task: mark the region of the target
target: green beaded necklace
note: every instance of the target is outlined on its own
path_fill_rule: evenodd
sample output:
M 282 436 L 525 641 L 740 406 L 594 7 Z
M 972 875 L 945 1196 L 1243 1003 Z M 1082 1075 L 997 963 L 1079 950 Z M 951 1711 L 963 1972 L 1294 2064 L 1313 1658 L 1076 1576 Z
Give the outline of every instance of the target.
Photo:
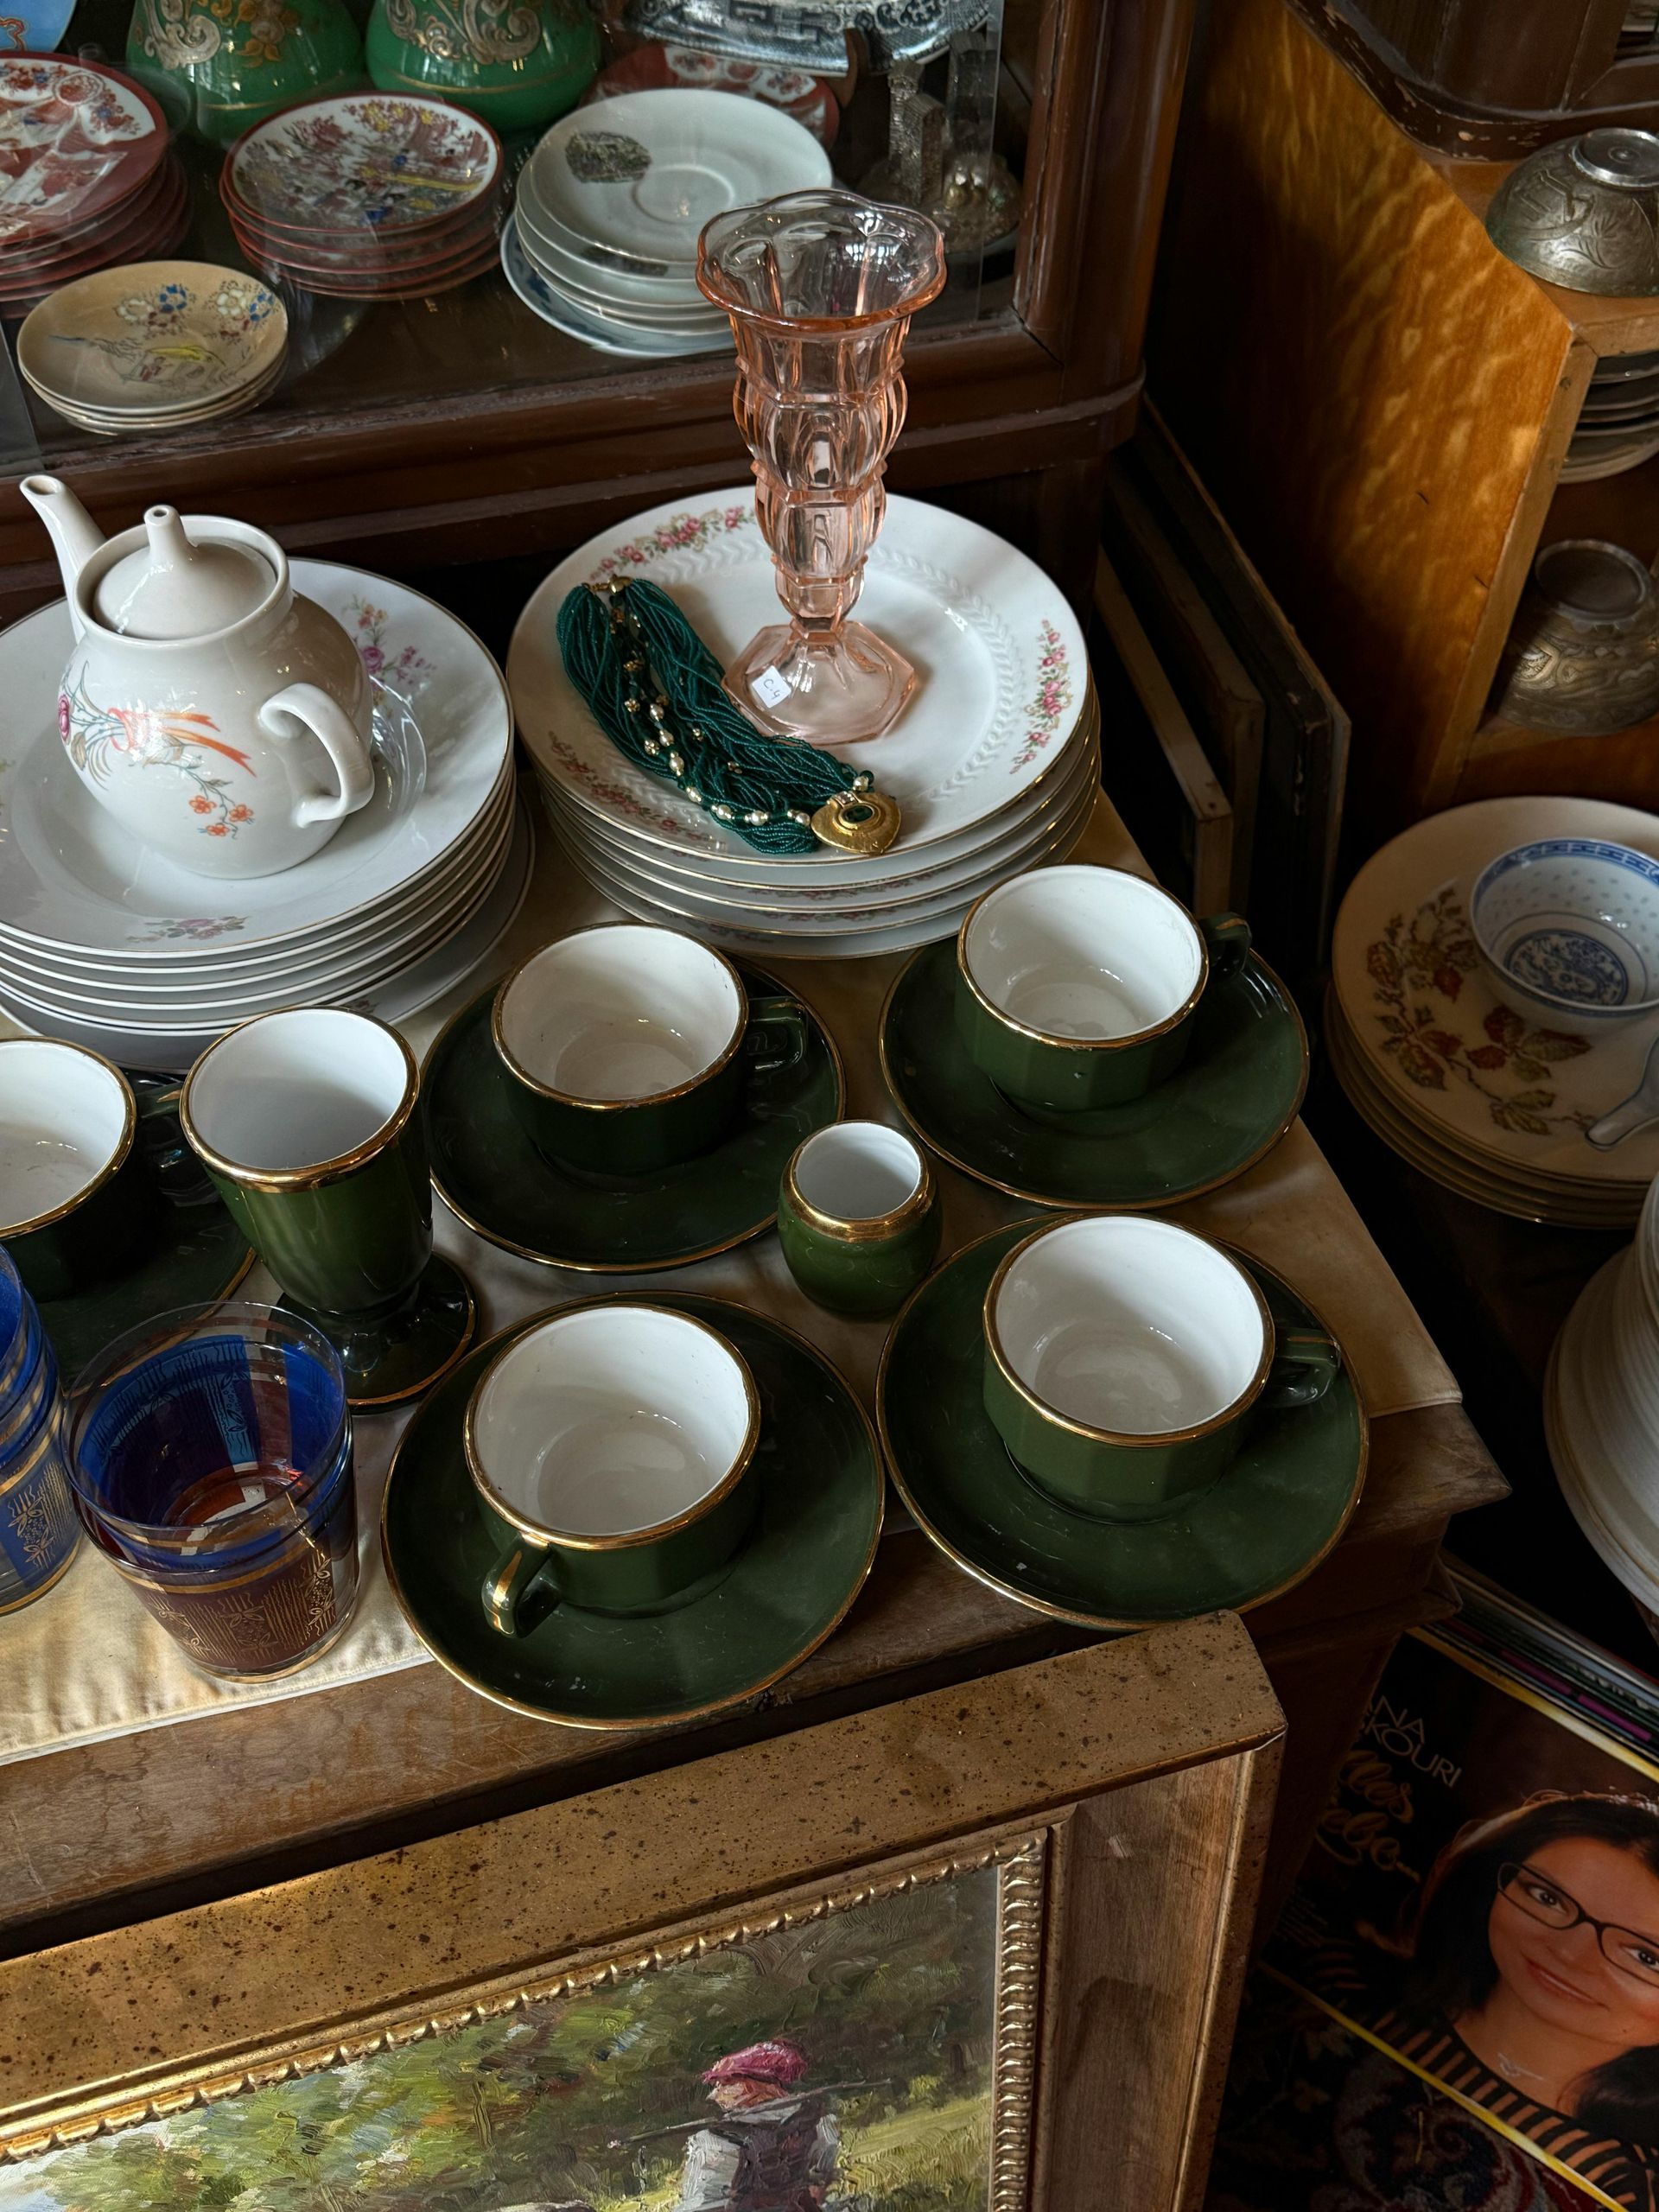
M 673 783 L 683 796 L 762 853 L 805 855 L 823 844 L 851 853 L 876 854 L 892 845 L 900 828 L 898 802 L 875 790 L 874 778 L 810 743 L 767 736 L 746 718 L 721 689 L 721 669 L 668 594 L 645 579 L 619 576 L 573 589 L 559 609 L 557 636 L 566 672 L 603 729 L 627 760 L 644 772 Z

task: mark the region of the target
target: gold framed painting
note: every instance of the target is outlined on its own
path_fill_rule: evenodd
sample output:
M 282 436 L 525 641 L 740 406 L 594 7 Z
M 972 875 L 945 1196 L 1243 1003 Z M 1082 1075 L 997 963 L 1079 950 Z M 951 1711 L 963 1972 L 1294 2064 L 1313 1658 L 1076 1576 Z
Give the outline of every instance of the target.
M 1243 1629 L 1224 1615 L 906 1700 L 421 1845 L 0 1965 L 0 2212 L 1027 2212 L 1190 2204 L 1199 2187 L 1277 1761 L 1280 1715 Z M 1101 2127 L 1113 2131 L 1112 2171 L 1102 2171 Z

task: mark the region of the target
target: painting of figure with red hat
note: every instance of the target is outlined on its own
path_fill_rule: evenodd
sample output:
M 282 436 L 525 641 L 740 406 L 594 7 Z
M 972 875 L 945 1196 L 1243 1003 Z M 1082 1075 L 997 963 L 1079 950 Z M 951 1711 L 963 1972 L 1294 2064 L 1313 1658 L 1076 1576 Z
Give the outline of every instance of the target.
M 0 2169 L 0 2212 L 991 2212 L 993 2171 L 1023 2154 L 1007 2131 L 1023 2123 L 1007 2078 L 1029 2081 L 1035 2024 L 1006 1993 L 1035 1985 L 1038 1937 L 1003 1909 L 1005 1865 L 985 1863 L 913 1876 L 721 1931 L 665 1958 L 653 1954 L 474 2022 Z

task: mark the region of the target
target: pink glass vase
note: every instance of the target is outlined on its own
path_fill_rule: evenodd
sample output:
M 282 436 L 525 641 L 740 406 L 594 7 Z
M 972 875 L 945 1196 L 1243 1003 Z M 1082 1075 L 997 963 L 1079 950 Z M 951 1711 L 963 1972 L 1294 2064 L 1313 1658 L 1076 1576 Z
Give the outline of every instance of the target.
M 795 193 L 715 218 L 701 233 L 696 277 L 703 295 L 729 315 L 738 352 L 734 416 L 753 456 L 757 517 L 775 559 L 779 595 L 791 619 L 763 628 L 725 671 L 725 690 L 752 721 L 773 734 L 830 744 L 875 737 L 891 727 L 915 686 L 915 671 L 901 653 L 849 616 L 861 592 L 865 561 L 883 521 L 885 461 L 903 422 L 906 398 L 899 366 L 908 319 L 939 293 L 946 276 L 939 229 L 926 215 L 830 188 Z

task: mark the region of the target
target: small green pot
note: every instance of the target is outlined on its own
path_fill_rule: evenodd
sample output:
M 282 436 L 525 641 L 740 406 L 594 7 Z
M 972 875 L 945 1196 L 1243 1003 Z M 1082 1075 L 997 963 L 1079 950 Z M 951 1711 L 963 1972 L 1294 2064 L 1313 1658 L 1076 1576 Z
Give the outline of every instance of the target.
M 0 1039 L 0 1099 L 5 1102 L 4 1164 L 0 1172 L 0 1236 L 25 1287 L 37 1300 L 74 1296 L 94 1288 L 131 1262 L 159 1230 L 162 1200 L 138 1141 L 140 1114 L 130 1084 L 111 1062 L 81 1046 L 40 1038 Z M 34 1153 L 50 1156 L 59 1173 L 50 1180 L 24 1165 Z M 82 1174 L 80 1187 L 57 1197 L 62 1177 Z M 28 1195 L 32 1187 L 49 1202 Z
M 983 1303 L 985 1411 L 1014 1461 L 1053 1500 L 1097 1520 L 1147 1521 L 1172 1512 L 1218 1484 L 1238 1452 L 1254 1413 L 1316 1402 L 1340 1372 L 1341 1355 L 1332 1338 L 1317 1330 L 1276 1334 L 1270 1312 L 1254 1281 L 1225 1249 L 1177 1224 L 1149 1217 L 1089 1216 L 1044 1226 L 1009 1250 L 993 1276 Z M 1228 1377 L 1226 1400 L 1177 1427 L 1149 1416 L 1144 1427 L 1115 1427 L 1082 1415 L 1066 1399 L 1079 1391 L 1108 1403 L 1118 1376 L 1154 1400 L 1187 1361 L 1206 1382 Z
M 1232 978 L 1243 969 L 1251 944 L 1249 925 L 1230 912 L 1197 921 L 1161 888 L 1124 871 L 1079 865 L 1036 870 L 997 887 L 971 908 L 958 932 L 955 1011 L 958 1033 L 975 1064 L 1011 1101 L 1041 1119 L 1096 1111 L 1137 1099 L 1175 1072 L 1188 1052 L 1198 1006 L 1210 982 Z M 1090 995 L 1102 977 L 1124 979 L 1122 1005 L 1091 1009 Z M 1062 1003 L 1074 994 L 1074 1017 L 1058 1027 L 1042 1012 Z M 1124 1007 L 1150 1009 L 1141 1020 L 1125 1018 Z
M 737 1116 L 750 1075 L 794 1065 L 807 1051 L 810 1027 L 804 1007 L 786 996 L 750 998 L 729 961 L 683 933 L 648 925 L 617 924 L 578 931 L 543 947 L 504 980 L 491 1007 L 491 1037 L 507 1077 L 511 1109 L 537 1151 L 556 1164 L 602 1175 L 641 1176 L 696 1158 L 715 1147 Z M 588 1094 L 557 1087 L 547 1077 L 564 1073 L 574 1055 L 591 1089 Z M 677 1083 L 660 1084 L 660 1069 L 690 1063 L 698 1071 Z M 660 1087 L 638 1088 L 643 1064 Z
M 902 1133 L 880 1122 L 855 1122 L 834 1124 L 804 1139 L 785 1166 L 779 1191 L 778 1231 L 784 1256 L 798 1284 L 810 1298 L 830 1311 L 854 1316 L 877 1316 L 894 1312 L 925 1277 L 937 1258 L 941 1236 L 941 1206 L 933 1177 L 923 1154 Z
M 188 129 L 209 143 L 227 147 L 244 132 L 289 105 L 353 89 L 364 81 L 363 57 L 359 34 L 341 0 L 255 0 L 251 10 L 239 0 L 137 0 L 128 34 L 126 58 L 130 71 L 153 91 L 176 128 Z
M 573 109 L 596 74 L 603 55 L 599 32 L 582 0 L 376 0 L 365 37 L 366 59 L 372 82 L 381 90 L 434 94 L 450 99 L 504 132 L 541 128 Z
M 480 1601 L 493 1628 L 510 1637 L 529 1633 L 560 1604 L 599 1614 L 646 1617 L 677 1610 L 708 1593 L 728 1571 L 753 1520 L 761 1489 L 753 1465 L 760 1425 L 760 1402 L 747 1365 L 724 1336 L 693 1316 L 641 1301 L 602 1299 L 565 1308 L 511 1339 L 481 1373 L 466 1409 L 462 1442 L 469 1475 L 482 1501 L 516 1535 L 484 1577 Z M 693 1440 L 689 1474 L 664 1465 L 688 1434 Z M 636 1446 L 634 1423 L 648 1430 L 644 1452 Z M 694 1497 L 672 1491 L 689 1483 Z

